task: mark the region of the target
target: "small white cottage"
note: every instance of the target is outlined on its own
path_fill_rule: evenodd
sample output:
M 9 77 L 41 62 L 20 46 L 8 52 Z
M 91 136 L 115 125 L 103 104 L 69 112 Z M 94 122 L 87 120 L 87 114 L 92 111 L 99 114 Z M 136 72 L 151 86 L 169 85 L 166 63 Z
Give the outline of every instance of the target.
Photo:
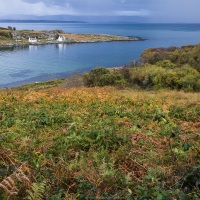
M 62 42 L 65 41 L 65 37 L 63 36 L 59 36 L 57 40 L 58 42 Z
M 37 38 L 36 37 L 34 38 L 29 37 L 29 42 L 32 43 L 36 43 L 37 42 Z

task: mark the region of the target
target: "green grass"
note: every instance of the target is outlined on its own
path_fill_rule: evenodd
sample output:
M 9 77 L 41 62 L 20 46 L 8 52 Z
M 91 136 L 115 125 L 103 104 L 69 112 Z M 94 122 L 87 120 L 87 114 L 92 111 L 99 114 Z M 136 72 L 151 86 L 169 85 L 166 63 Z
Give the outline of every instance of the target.
M 33 195 L 48 199 L 183 199 L 199 199 L 199 181 L 200 173 L 199 160 L 200 134 L 199 130 L 200 124 L 200 114 L 199 93 L 188 93 L 172 91 L 163 91 L 151 92 L 128 90 L 120 90 L 110 87 L 98 88 L 73 88 L 69 89 L 57 87 L 42 89 L 62 83 L 63 80 L 53 81 L 0 91 L 0 197 L 6 200 L 9 195 L 14 199 L 21 199 Z
M 13 87 L 12 90 L 29 90 L 42 89 L 51 87 L 60 86 L 58 85 L 63 84 L 68 80 L 64 79 L 54 79 L 56 80 L 52 80 L 43 82 L 39 82 L 28 84 L 23 85 L 21 86 Z

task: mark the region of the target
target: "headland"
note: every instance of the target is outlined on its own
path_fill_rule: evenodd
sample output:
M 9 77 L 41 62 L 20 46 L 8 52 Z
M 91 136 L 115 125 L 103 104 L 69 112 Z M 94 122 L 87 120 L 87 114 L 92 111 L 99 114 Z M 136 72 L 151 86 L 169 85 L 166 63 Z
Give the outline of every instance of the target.
M 15 27 L 1 28 L 0 26 L 0 47 L 10 46 L 14 46 L 35 45 L 49 44 L 70 43 L 89 43 L 102 42 L 123 41 L 141 41 L 145 40 L 144 38 L 133 36 L 121 36 L 117 35 L 99 34 L 85 34 L 67 33 L 61 30 L 44 30 L 40 31 L 34 30 L 18 30 L 17 31 Z

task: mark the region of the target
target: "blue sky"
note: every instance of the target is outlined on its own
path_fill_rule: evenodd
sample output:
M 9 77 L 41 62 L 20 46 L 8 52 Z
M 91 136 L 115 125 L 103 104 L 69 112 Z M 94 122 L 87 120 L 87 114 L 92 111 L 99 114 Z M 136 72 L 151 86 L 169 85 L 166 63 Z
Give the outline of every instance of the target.
M 199 10 L 200 6 L 200 0 L 0 0 L 0 18 L 7 17 L 11 15 L 32 15 L 36 16 L 57 15 L 66 15 L 77 16 L 81 17 L 88 16 L 94 17 L 96 19 L 99 17 L 107 17 L 127 19 L 134 21 L 135 19 L 139 20 L 141 19 L 147 22 L 200 22 L 200 14 Z

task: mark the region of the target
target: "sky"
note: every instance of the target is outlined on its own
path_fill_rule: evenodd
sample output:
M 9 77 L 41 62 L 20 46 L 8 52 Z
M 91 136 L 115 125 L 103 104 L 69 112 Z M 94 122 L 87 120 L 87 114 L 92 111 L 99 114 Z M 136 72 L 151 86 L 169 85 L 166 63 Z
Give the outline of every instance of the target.
M 121 19 L 132 21 L 136 21 L 140 20 L 148 22 L 174 22 L 196 23 L 200 22 L 200 14 L 199 10 L 200 6 L 200 0 L 0 0 L 0 19 L 7 18 L 11 18 L 11 16 L 16 16 L 20 15 L 25 17 L 26 16 L 49 16 L 68 15 L 81 18 L 82 17 L 90 17 L 97 20 L 103 17 Z

